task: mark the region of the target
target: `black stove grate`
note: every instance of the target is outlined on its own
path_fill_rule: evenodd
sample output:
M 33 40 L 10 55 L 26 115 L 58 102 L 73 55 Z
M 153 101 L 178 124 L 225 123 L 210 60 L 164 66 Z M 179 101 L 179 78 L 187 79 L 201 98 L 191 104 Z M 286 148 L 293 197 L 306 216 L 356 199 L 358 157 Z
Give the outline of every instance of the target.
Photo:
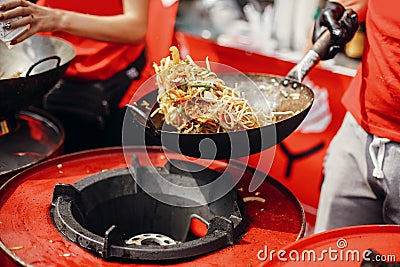
M 237 191 L 233 189 L 219 199 L 208 204 L 194 205 L 205 195 L 199 189 L 199 195 L 193 195 L 189 197 L 183 194 L 177 194 L 165 196 L 183 205 L 177 206 L 161 202 L 155 197 L 142 189 L 132 175 L 143 180 L 148 179 L 157 172 L 170 182 L 182 184 L 204 184 L 218 177 L 219 173 L 209 169 L 193 172 L 189 171 L 200 169 L 195 164 L 176 160 L 168 162 L 163 168 L 145 167 L 140 166 L 134 156 L 132 169 L 122 169 L 105 171 L 85 178 L 73 184 L 57 184 L 54 189 L 52 204 L 50 212 L 52 220 L 59 232 L 67 238 L 100 257 L 107 259 L 158 260 L 170 260 L 188 258 L 208 253 L 233 244 L 238 241 L 245 232 L 247 220 L 243 201 L 237 195 Z M 203 236 L 196 236 L 191 230 L 191 223 L 193 219 L 198 219 L 207 225 L 207 233 Z M 151 193 L 162 194 L 163 190 L 159 185 L 154 185 L 155 190 Z

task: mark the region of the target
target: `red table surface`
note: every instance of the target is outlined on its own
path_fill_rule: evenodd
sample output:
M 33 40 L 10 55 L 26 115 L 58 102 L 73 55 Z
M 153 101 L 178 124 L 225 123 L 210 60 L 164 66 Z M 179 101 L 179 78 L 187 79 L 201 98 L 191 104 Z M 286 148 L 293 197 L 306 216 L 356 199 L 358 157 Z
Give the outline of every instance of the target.
M 129 151 L 127 161 L 121 148 L 111 148 L 88 151 L 61 156 L 37 165 L 19 174 L 1 188 L 0 193 L 0 258 L 1 266 L 10 266 L 31 264 L 37 266 L 122 266 L 123 264 L 115 262 L 109 262 L 97 257 L 75 244 L 65 239 L 54 227 L 49 212 L 54 186 L 58 183 L 66 183 L 71 184 L 89 175 L 106 170 L 125 168 L 130 161 L 129 157 L 134 153 L 138 157 L 140 165 L 152 164 L 158 166 L 163 166 L 166 162 L 166 157 L 183 160 L 183 156 L 168 152 L 164 153 L 161 148 L 148 148 L 146 154 L 144 148 L 132 147 Z M 265 198 L 266 202 L 251 201 L 246 203 L 246 210 L 250 217 L 249 227 L 245 235 L 237 244 L 191 260 L 172 264 L 176 266 L 235 266 L 253 266 L 260 263 L 256 253 L 267 245 L 272 249 L 279 249 L 299 239 L 304 234 L 305 218 L 303 210 L 297 199 L 284 186 L 269 176 L 256 192 L 250 193 L 247 189 L 253 173 L 247 169 L 237 185 L 241 197 L 254 196 Z M 205 162 L 211 169 L 222 170 L 226 167 L 227 163 L 220 161 Z M 241 169 L 244 165 L 238 162 L 232 161 L 232 174 L 235 175 L 235 166 Z M 132 263 L 131 267 L 140 265 L 153 266 L 143 263 Z M 254 175 L 266 175 L 258 172 Z

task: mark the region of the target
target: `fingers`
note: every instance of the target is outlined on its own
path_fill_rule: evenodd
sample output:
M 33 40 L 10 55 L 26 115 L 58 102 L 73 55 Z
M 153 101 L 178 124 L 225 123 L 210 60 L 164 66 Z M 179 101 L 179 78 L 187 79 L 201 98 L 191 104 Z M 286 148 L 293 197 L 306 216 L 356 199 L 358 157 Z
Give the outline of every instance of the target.
M 340 50 L 341 52 L 342 47 L 352 39 L 359 27 L 358 18 L 357 14 L 352 10 L 348 9 L 344 14 L 340 22 L 340 28 L 337 30 L 341 32 L 335 37 L 334 42 L 330 48 L 327 57 L 329 58 L 333 58 Z
M 324 24 L 332 33 L 336 30 L 341 28 L 340 22 L 339 21 L 342 14 L 337 13 L 331 14 L 324 13 L 323 16 L 323 20 Z
M 329 58 L 333 58 L 337 53 L 341 51 L 341 46 L 337 45 L 332 45 L 329 50 L 327 57 Z
M 27 31 L 26 31 L 22 34 L 13 40 L 12 40 L 10 44 L 13 45 L 14 45 L 23 41 L 32 36 L 36 33 L 38 32 L 37 27 L 38 26 L 33 26 Z
M 358 17 L 356 13 L 352 10 L 346 10 L 346 12 L 345 16 L 342 21 L 342 24 L 346 30 L 347 31 L 349 40 L 352 38 L 358 29 L 359 28 Z
M 10 0 L 12 1 L 8 1 L 0 5 L 0 11 L 4 11 L 16 8 L 17 7 L 27 7 L 31 4 L 30 3 L 29 1 L 21 0 Z
M 6 20 L 16 18 L 22 16 L 22 17 L 31 14 L 30 2 L 22 0 L 17 0 L 13 1 L 10 1 L 0 5 L 0 11 L 2 11 L 2 15 L 1 13 L 0 18 L 2 20 Z
M 33 15 L 29 15 L 31 16 L 25 16 L 20 18 L 16 20 L 10 21 L 4 24 L 3 28 L 9 30 L 24 26 L 31 25 L 34 21 Z
M 341 38 L 340 38 L 336 40 L 336 44 L 340 46 L 343 46 L 353 38 L 359 27 L 358 19 L 357 15 L 354 11 L 350 10 L 346 10 L 346 12 L 343 17 L 341 23 L 341 29 L 342 33 L 341 34 Z
M 328 27 L 328 28 L 331 32 L 335 30 L 340 28 L 340 24 L 339 22 L 342 16 L 345 11 L 345 9 L 341 4 L 334 2 L 327 2 L 322 14 L 323 15 L 322 20 L 322 24 Z
M 332 2 L 328 1 L 325 6 L 318 18 L 317 18 L 314 30 L 313 37 L 313 42 L 315 42 L 321 35 L 324 31 L 328 29 L 331 33 L 331 40 L 335 42 L 336 40 L 341 38 L 343 33 L 341 27 L 340 20 L 342 16 L 346 9 L 340 4 L 336 2 Z
M 327 56 L 322 59 L 328 59 L 333 58 L 354 35 L 358 29 L 358 19 L 357 15 L 354 11 L 349 9 L 347 11 L 339 2 L 330 2 L 330 1 L 326 3 L 325 8 L 321 12 L 320 16 L 317 18 L 313 34 L 313 42 L 315 42 L 323 32 L 327 29 L 331 32 L 331 43 Z
M 340 39 L 343 38 L 344 30 L 341 24 L 340 20 L 343 14 L 342 10 L 335 10 L 335 12 L 331 12 L 331 14 L 324 13 L 323 18 L 323 24 L 328 28 L 331 33 L 331 40 L 335 41 Z
M 25 26 L 30 25 L 34 22 L 34 18 L 30 9 L 30 2 L 23 0 L 13 0 L 6 2 L 0 6 L 0 11 L 4 11 L 0 15 L 0 19 L 5 21 L 3 28 L 7 30 L 10 30 Z
M 33 35 L 38 31 L 34 25 L 35 20 L 31 10 L 31 3 L 27 1 L 23 0 L 12 0 L 4 3 L 0 5 L 0 11 L 3 11 L 0 15 L 0 20 L 3 20 L 7 23 L 3 23 L 3 28 L 8 30 L 12 30 L 21 27 L 25 27 L 30 24 L 29 30 L 26 31 L 11 42 L 12 45 L 19 43 Z

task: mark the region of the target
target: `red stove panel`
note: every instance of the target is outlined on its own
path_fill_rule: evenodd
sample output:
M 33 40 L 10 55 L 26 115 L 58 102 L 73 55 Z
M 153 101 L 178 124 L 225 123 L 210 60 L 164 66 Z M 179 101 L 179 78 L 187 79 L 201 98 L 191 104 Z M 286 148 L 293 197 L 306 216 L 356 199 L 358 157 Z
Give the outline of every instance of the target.
M 181 155 L 164 151 L 157 147 L 152 148 L 132 147 L 124 150 L 120 148 L 111 148 L 88 151 L 62 156 L 37 165 L 20 173 L 2 187 L 0 193 L 0 262 L 9 262 L 13 266 L 31 264 L 37 266 L 121 266 L 125 264 L 106 260 L 97 257 L 78 245 L 67 240 L 55 228 L 50 217 L 50 209 L 54 188 L 57 183 L 72 184 L 90 175 L 109 170 L 124 168 L 132 161 L 132 157 L 124 158 L 124 151 L 127 156 L 135 154 L 141 166 L 146 166 L 150 164 L 157 166 L 164 166 L 167 159 L 188 160 Z M 248 192 L 247 188 L 254 175 L 266 175 L 249 168 L 243 173 L 243 164 L 231 160 L 229 169 L 233 176 L 238 175 L 242 177 L 236 187 L 240 196 L 245 202 L 246 210 L 250 220 L 246 233 L 236 244 L 202 256 L 178 261 L 162 263 L 177 266 L 185 266 L 189 263 L 198 266 L 208 266 L 212 265 L 225 266 L 253 266 L 260 263 L 257 253 L 267 245 L 269 249 L 279 249 L 297 240 L 304 235 L 305 221 L 304 211 L 298 201 L 285 187 L 270 177 L 254 192 Z M 218 161 L 204 161 L 208 168 L 218 171 L 226 169 L 228 162 Z M 132 262 L 131 266 L 158 266 L 159 261 L 154 263 Z

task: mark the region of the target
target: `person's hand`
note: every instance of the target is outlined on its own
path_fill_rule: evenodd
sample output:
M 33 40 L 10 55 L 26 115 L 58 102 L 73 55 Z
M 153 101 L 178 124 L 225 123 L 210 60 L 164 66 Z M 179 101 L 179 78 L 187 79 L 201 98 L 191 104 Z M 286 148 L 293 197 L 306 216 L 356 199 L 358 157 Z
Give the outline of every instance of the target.
M 359 26 L 357 14 L 352 10 L 347 10 L 340 4 L 336 2 L 327 2 L 325 8 L 321 12 L 315 22 L 313 36 L 313 43 L 317 40 L 325 30 L 329 30 L 331 32 L 331 36 L 332 44 L 326 56 L 320 59 L 325 60 L 333 58 L 343 47 L 345 44 L 351 40 L 358 29 Z
M 40 31 L 53 31 L 53 22 L 54 22 L 51 10 L 48 8 L 37 5 L 26 0 L 11 0 L 0 5 L 0 9 L 3 13 L 0 14 L 0 21 L 9 20 L 7 19 L 19 18 L 16 20 L 11 22 L 7 24 L 7 29 L 14 29 L 20 27 L 24 27 L 28 26 L 29 30 L 24 33 L 16 39 L 14 39 L 10 44 L 15 44 L 21 42 L 26 39 Z

